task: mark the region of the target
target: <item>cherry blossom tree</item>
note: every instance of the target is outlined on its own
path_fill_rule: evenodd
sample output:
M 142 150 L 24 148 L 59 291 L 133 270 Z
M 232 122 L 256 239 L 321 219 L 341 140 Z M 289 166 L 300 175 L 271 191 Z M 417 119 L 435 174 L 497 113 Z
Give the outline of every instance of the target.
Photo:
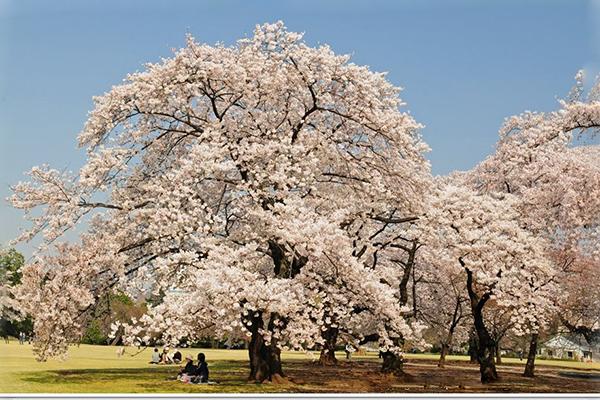
M 554 254 L 555 262 L 562 267 L 558 279 L 561 290 L 565 293 L 564 300 L 559 304 L 560 320 L 567 329 L 573 333 L 582 334 L 590 344 L 596 342 L 600 336 L 600 261 L 591 257 L 579 254 L 567 253 L 563 251 Z
M 461 273 L 464 277 L 477 339 L 477 360 L 480 366 L 481 379 L 484 384 L 498 379 L 495 364 L 495 343 L 485 322 L 485 307 L 492 300 L 502 307 L 517 310 L 531 304 L 545 306 L 549 299 L 544 296 L 534 295 L 534 288 L 547 283 L 553 275 L 552 266 L 545 257 L 546 245 L 544 241 L 532 235 L 519 225 L 518 198 L 510 194 L 503 194 L 499 197 L 477 193 L 464 186 L 459 187 L 442 180 L 428 203 L 428 211 L 422 222 L 422 237 L 430 262 L 449 269 L 454 276 Z
M 412 326 L 413 332 L 423 329 L 415 318 L 414 304 L 409 309 L 409 294 L 411 277 L 414 283 L 415 257 L 420 246 L 417 240 L 412 238 L 413 224 L 417 221 L 417 217 L 399 218 L 397 209 L 391 209 L 388 213 L 362 221 L 349 229 L 353 237 L 352 246 L 352 255 L 378 277 L 378 281 L 393 288 L 393 300 L 402 308 L 401 314 Z M 324 365 L 337 364 L 334 351 L 338 337 L 343 337 L 344 341 L 357 347 L 368 342 L 377 341 L 383 339 L 376 328 L 379 318 L 370 307 L 354 305 L 342 319 L 338 314 L 334 322 L 329 315 L 326 322 L 327 329 L 322 330 L 322 349 L 319 362 Z M 382 371 L 402 375 L 403 371 L 403 359 L 399 357 L 400 349 L 409 345 L 415 347 L 421 346 L 425 343 L 414 336 L 399 336 L 392 340 L 393 345 L 385 345 L 382 349 L 383 360 Z
M 455 343 L 465 342 L 467 338 L 470 314 L 464 279 L 461 273 L 450 275 L 448 270 L 435 263 L 420 265 L 423 272 L 419 283 L 419 289 L 415 291 L 419 305 L 417 316 L 428 326 L 428 330 L 433 337 L 436 344 L 440 345 L 440 357 L 437 365 L 442 368 L 445 366 L 446 357 Z M 423 247 L 420 256 L 426 258 L 427 247 Z
M 600 231 L 600 145 L 580 145 L 585 138 L 595 137 L 600 127 L 600 81 L 597 80 L 586 95 L 583 82 L 583 73 L 579 72 L 576 78 L 576 84 L 566 99 L 559 102 L 559 110 L 548 113 L 528 112 L 508 119 L 500 131 L 500 138 L 495 152 L 468 174 L 467 184 L 483 193 L 510 193 L 522 199 L 518 204 L 519 219 L 527 230 L 551 243 L 550 253 L 560 251 L 566 254 L 579 254 L 597 259 L 600 255 L 600 242 L 597 237 Z M 525 376 L 533 376 L 533 372 L 538 334 L 533 330 Z M 555 262 L 556 272 L 562 271 L 566 260 Z M 534 307 L 530 311 L 538 313 L 544 311 Z M 560 281 L 561 273 L 554 280 Z
M 46 245 L 25 269 L 19 293 L 21 307 L 35 316 L 36 353 L 40 359 L 65 353 L 68 344 L 77 338 L 97 299 L 115 288 L 133 294 L 165 292 L 162 302 L 149 310 L 142 319 L 126 326 L 130 342 L 141 341 L 156 332 L 173 341 L 209 334 L 229 339 L 246 338 L 249 342 L 250 380 L 275 380 L 284 375 L 280 359 L 281 348 L 304 349 L 331 343 L 327 332 L 342 326 L 358 335 L 376 334 L 383 349 L 399 355 L 398 339 L 414 338 L 419 328 L 405 319 L 396 289 L 382 279 L 378 268 L 379 236 L 391 227 L 406 224 L 422 213 L 423 198 L 429 187 L 429 165 L 423 154 L 428 150 L 419 133 L 420 126 L 408 113 L 400 111 L 399 89 L 387 82 L 385 76 L 349 62 L 349 57 L 335 55 L 328 46 L 310 47 L 280 23 L 257 26 L 253 36 L 230 47 L 198 44 L 192 38 L 172 57 L 127 77 L 126 81 L 98 98 L 78 140 L 87 151 L 87 163 L 76 173 L 59 172 L 46 166 L 32 168 L 29 181 L 14 185 L 13 206 L 25 210 L 33 225 L 18 240 L 43 235 Z M 58 243 L 63 233 L 77 226 L 84 228 L 79 244 Z
M 418 318 L 418 312 L 416 290 L 417 281 L 416 276 L 416 259 L 418 252 L 422 245 L 416 237 L 416 231 L 414 226 L 406 227 L 399 227 L 392 224 L 396 222 L 394 218 L 385 218 L 385 224 L 371 235 L 369 239 L 378 238 L 373 244 L 375 249 L 368 263 L 380 274 L 380 281 L 397 289 L 394 293 L 397 304 L 402 308 L 402 315 L 412 324 L 413 330 L 420 331 L 425 327 Z M 381 354 L 383 360 L 382 371 L 398 375 L 403 375 L 403 358 L 399 356 L 399 352 L 392 349 L 405 347 L 424 348 L 426 344 L 421 338 L 416 338 L 413 334 L 413 337 L 400 336 L 393 340 L 393 348 L 384 348 Z M 368 342 L 378 338 L 377 334 L 361 335 L 359 343 Z M 391 229 L 385 229 L 391 224 Z

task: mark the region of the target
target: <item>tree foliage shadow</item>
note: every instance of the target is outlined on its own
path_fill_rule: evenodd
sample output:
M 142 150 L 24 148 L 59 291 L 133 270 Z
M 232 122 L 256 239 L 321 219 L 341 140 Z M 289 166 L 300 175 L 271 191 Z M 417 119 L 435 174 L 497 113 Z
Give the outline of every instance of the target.
M 59 384 L 79 384 L 87 382 L 97 382 L 108 381 L 113 382 L 119 380 L 142 381 L 151 379 L 165 380 L 167 376 L 173 375 L 174 371 L 163 369 L 160 370 L 151 368 L 101 368 L 97 369 L 80 369 L 52 370 L 21 374 L 22 380 L 46 385 Z
M 95 368 L 54 370 L 20 373 L 20 380 L 44 386 L 50 392 L 71 385 L 75 391 L 82 385 L 91 384 L 98 384 L 97 389 L 101 391 L 105 388 L 109 391 L 118 392 L 252 392 L 272 391 L 276 389 L 250 383 L 247 380 L 248 372 L 247 363 L 240 361 L 220 361 L 211 363 L 211 379 L 217 381 L 218 385 L 197 385 L 183 384 L 175 379 L 180 366 L 131 368 Z
M 307 360 L 285 360 L 285 371 L 292 380 L 290 384 L 256 384 L 247 382 L 249 371 L 246 361 L 211 361 L 211 380 L 217 381 L 218 385 L 195 385 L 178 382 L 174 378 L 180 366 L 153 366 L 137 368 L 99 368 L 52 370 L 20 373 L 19 379 L 43 388 L 43 392 L 79 392 L 156 393 L 266 393 L 271 392 L 294 393 L 337 393 L 341 392 L 370 393 L 383 392 L 406 393 L 461 393 L 574 392 L 597 392 L 600 387 L 596 380 L 566 375 L 558 368 L 540 368 L 540 375 L 534 379 L 521 377 L 521 368 L 502 366 L 503 381 L 490 385 L 481 385 L 476 368 L 465 362 L 449 362 L 446 369 L 440 370 L 434 360 L 411 361 L 406 365 L 409 376 L 398 377 L 380 373 L 378 361 L 356 360 L 349 362 L 341 360 L 336 367 L 322 367 Z

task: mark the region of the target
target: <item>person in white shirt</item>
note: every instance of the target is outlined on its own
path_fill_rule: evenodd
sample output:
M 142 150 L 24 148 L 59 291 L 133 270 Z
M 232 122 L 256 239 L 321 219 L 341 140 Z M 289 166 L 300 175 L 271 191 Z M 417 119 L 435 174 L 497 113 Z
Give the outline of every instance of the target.
M 150 364 L 159 364 L 161 360 L 161 357 L 158 348 L 154 348 L 154 350 L 152 354 L 152 359 L 150 362 Z

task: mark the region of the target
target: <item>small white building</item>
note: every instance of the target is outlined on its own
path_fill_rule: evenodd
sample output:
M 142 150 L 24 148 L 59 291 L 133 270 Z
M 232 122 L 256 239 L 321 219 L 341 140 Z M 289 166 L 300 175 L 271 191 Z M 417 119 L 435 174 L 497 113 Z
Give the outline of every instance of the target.
M 568 359 L 587 362 L 600 362 L 600 343 L 589 344 L 583 335 L 571 334 L 558 334 L 542 344 L 539 348 L 538 355 L 550 359 Z

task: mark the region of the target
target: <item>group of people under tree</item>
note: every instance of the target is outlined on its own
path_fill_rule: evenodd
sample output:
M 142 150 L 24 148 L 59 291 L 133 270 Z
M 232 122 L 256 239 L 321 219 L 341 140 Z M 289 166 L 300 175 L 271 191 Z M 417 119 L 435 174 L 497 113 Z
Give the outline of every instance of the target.
M 152 364 L 178 364 L 182 362 L 182 355 L 180 351 L 176 349 L 173 353 L 171 353 L 168 346 L 165 346 L 162 352 L 159 352 L 159 349 L 155 347 L 152 354 L 152 358 L 150 362 Z
M 205 336 L 248 340 L 250 380 L 261 382 L 284 377 L 280 351 L 322 348 L 321 362 L 335 365 L 335 347 L 340 339 L 359 345 L 375 341 L 381 349 L 382 371 L 402 375 L 405 346 L 424 347 L 423 326 L 441 326 L 439 335 L 446 352 L 459 337 L 473 333 L 474 352 L 484 384 L 498 379 L 495 360 L 498 338 L 489 327 L 495 310 L 505 311 L 513 332 L 531 339 L 526 374 L 532 376 L 539 333 L 557 313 L 565 317 L 565 325 L 584 332 L 596 329 L 574 314 L 591 300 L 577 290 L 576 276 L 595 277 L 599 271 L 591 269 L 600 254 L 600 152 L 598 146 L 574 146 L 580 135 L 594 135 L 600 124 L 600 82 L 584 97 L 582 80 L 555 113 L 525 113 L 505 121 L 495 152 L 472 170 L 433 178 L 419 124 L 403 107 L 398 90 L 381 75 L 349 62 L 349 57 L 336 55 L 326 46 L 312 48 L 278 22 L 257 27 L 253 36 L 231 47 L 199 45 L 191 38 L 175 56 L 129 77 L 127 81 L 98 99 L 78 140 L 90 156 L 77 175 L 39 166 L 30 170 L 31 181 L 13 186 L 12 205 L 28 212 L 33 225 L 18 240 L 27 241 L 40 234 L 52 245 L 22 269 L 22 280 L 13 292 L 21 311 L 36 319 L 34 350 L 39 359 L 60 355 L 81 335 L 75 328 L 91 317 L 95 300 L 123 286 L 137 298 L 144 287 L 165 295 L 143 317 L 121 324 L 124 339 L 132 343 L 161 335 L 175 339 Z M 55 240 L 84 220 L 89 222 L 78 243 L 62 243 Z

